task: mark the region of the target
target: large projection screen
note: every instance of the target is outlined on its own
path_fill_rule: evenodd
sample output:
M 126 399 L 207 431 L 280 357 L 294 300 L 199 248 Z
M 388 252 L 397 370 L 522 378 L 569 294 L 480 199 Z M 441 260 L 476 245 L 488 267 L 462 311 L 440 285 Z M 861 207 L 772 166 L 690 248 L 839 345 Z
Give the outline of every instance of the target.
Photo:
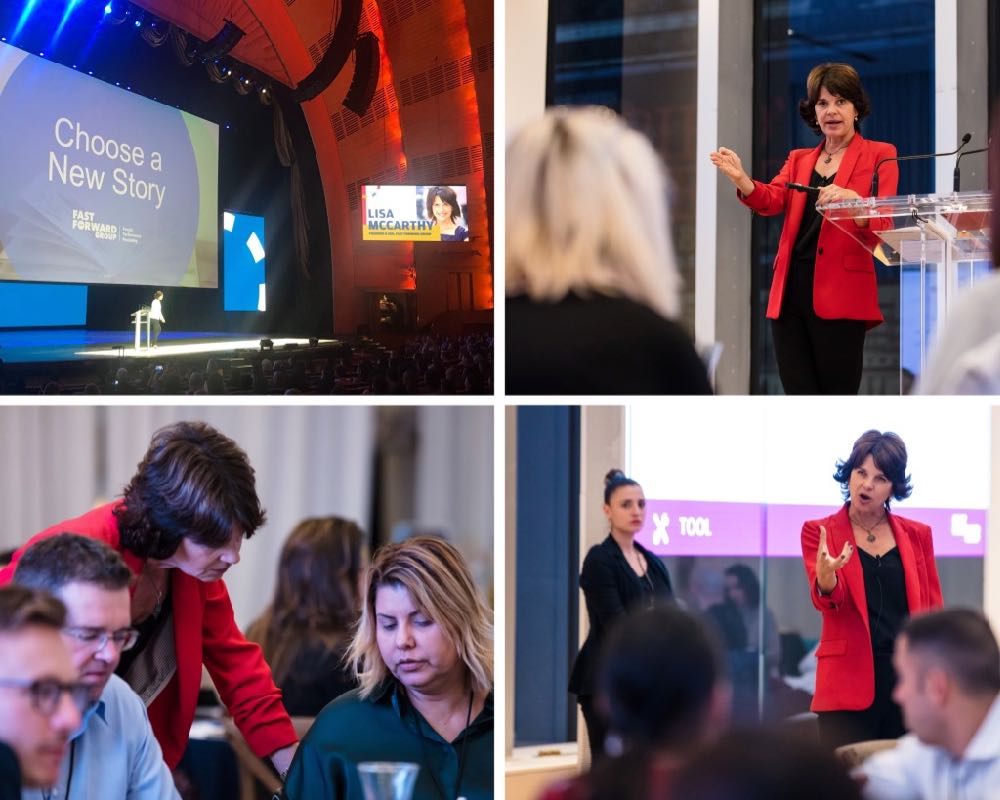
M 218 288 L 218 125 L 110 85 L 0 42 L 0 199 L 0 280 L 156 285 L 155 286 Z

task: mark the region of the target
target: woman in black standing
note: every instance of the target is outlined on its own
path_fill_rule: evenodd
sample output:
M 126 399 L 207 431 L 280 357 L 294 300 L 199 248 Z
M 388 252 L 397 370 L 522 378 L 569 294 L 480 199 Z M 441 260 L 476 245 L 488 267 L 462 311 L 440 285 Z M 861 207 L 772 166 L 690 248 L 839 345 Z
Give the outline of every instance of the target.
M 659 602 L 672 600 L 673 594 L 668 571 L 660 559 L 637 543 L 634 536 L 642 529 L 645 519 L 645 499 L 641 486 L 618 469 L 612 469 L 605 478 L 604 501 L 603 509 L 609 523 L 610 533 L 603 542 L 591 548 L 584 561 L 580 577 L 580 585 L 585 597 L 589 623 L 589 632 L 575 662 L 570 679 L 569 690 L 576 695 L 584 717 L 594 763 L 603 756 L 608 726 L 595 701 L 595 685 L 596 669 L 602 643 L 609 629 L 632 608 L 652 607 Z

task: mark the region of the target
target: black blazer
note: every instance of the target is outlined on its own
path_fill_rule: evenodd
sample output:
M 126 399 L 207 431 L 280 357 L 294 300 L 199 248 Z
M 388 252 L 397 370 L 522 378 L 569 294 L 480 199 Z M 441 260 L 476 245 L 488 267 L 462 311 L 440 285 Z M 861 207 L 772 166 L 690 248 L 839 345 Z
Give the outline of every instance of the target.
M 645 597 L 641 580 L 627 562 L 619 546 L 610 534 L 603 542 L 591 548 L 584 561 L 580 577 L 580 586 L 584 593 L 590 626 L 587 637 L 574 663 L 569 684 L 569 691 L 579 696 L 590 696 L 594 692 L 598 662 L 604 637 L 611 626 L 630 610 L 641 605 Z M 669 573 L 659 557 L 644 548 L 637 541 L 634 547 L 646 557 L 649 577 L 653 584 L 657 601 L 672 600 L 673 596 Z

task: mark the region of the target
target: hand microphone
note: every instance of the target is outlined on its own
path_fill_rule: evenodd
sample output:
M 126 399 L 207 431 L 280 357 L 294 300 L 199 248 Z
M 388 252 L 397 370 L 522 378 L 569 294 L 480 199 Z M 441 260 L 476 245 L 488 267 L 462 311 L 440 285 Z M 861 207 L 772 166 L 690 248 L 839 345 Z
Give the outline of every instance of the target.
M 900 156 L 880 159 L 876 164 L 873 172 L 870 195 L 874 197 L 877 193 L 879 182 L 879 178 L 878 169 L 884 162 L 893 161 L 918 160 L 958 154 L 971 140 L 971 133 L 965 133 L 962 138 L 961 143 L 955 150 L 941 153 Z
M 794 190 L 807 193 L 814 193 L 818 194 L 819 188 L 792 182 L 786 182 L 785 187 Z
M 970 151 L 964 151 L 959 154 L 956 160 L 956 163 L 953 174 L 953 191 L 956 193 L 960 191 L 960 171 L 959 164 L 961 159 L 964 155 L 980 153 L 989 151 L 989 146 Z M 988 143 L 992 140 L 988 139 Z

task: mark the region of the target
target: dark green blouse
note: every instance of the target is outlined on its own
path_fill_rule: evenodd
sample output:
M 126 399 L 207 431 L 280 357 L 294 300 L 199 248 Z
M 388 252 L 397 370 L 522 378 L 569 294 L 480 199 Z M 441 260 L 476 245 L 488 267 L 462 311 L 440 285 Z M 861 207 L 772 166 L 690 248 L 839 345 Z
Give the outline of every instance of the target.
M 488 694 L 483 710 L 452 743 L 445 741 L 410 704 L 398 683 L 392 680 L 382 684 L 367 700 L 360 699 L 356 690 L 338 697 L 323 709 L 302 741 L 288 774 L 283 795 L 286 800 L 364 800 L 356 765 L 365 761 L 417 762 L 420 766 L 412 800 L 453 800 L 463 738 L 467 739 L 459 795 L 470 800 L 485 800 L 493 797 L 493 696 Z M 442 798 L 439 785 L 448 796 Z

